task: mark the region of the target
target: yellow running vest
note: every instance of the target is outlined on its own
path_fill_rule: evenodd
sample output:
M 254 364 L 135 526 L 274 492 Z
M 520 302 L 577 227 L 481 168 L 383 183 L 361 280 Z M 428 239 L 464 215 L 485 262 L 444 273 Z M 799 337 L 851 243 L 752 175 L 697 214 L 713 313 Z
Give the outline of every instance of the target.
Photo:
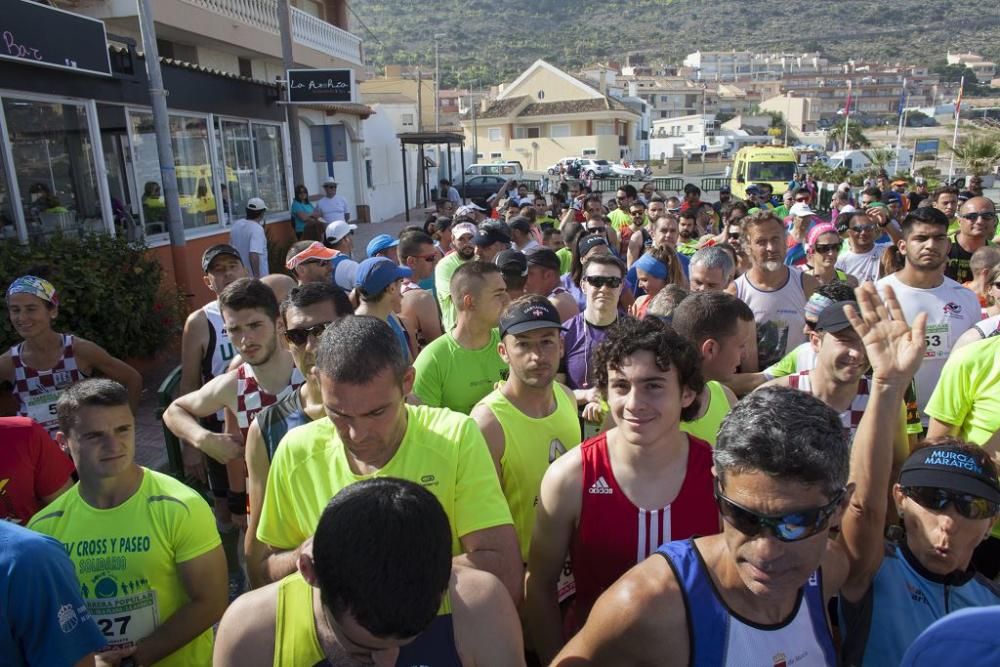
M 709 405 L 704 415 L 697 419 L 687 422 L 681 421 L 680 430 L 702 440 L 714 446 L 716 441 L 717 432 L 723 420 L 731 409 L 722 384 L 716 381 L 712 380 L 705 383 L 709 390 Z
M 538 419 L 527 416 L 517 408 L 497 389 L 482 399 L 480 403 L 490 408 L 502 427 L 505 443 L 504 453 L 501 460 L 502 470 L 501 485 L 511 511 L 521 550 L 522 559 L 526 562 L 535 518 L 535 508 L 542 478 L 549 465 L 559 456 L 581 442 L 580 424 L 575 403 L 561 386 L 554 384 L 553 389 L 557 408 L 547 417 Z

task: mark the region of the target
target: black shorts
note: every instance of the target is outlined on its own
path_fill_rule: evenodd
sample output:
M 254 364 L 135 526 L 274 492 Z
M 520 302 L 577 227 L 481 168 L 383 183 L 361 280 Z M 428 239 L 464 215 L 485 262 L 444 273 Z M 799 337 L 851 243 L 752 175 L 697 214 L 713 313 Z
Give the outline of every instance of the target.
M 206 463 L 208 487 L 214 497 L 219 498 L 225 498 L 229 490 L 228 474 L 227 469 L 225 464 L 220 463 L 211 457 L 206 455 L 205 457 Z M 224 431 L 225 423 L 213 417 L 209 417 L 200 420 L 201 425 L 212 432 L 221 433 Z

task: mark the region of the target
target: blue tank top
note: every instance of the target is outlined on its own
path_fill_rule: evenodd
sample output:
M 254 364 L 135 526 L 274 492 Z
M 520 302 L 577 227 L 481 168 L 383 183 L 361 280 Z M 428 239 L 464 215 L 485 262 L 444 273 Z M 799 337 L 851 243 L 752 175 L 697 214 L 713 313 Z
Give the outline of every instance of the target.
M 412 360 L 414 356 L 409 346 L 409 340 L 407 332 L 401 321 L 395 315 L 391 315 L 387 318 L 387 322 L 395 335 L 401 347 L 401 349 L 405 357 Z
M 451 614 L 437 616 L 431 624 L 411 643 L 400 648 L 395 667 L 462 667 L 462 663 L 457 652 L 454 635 L 453 618 Z
M 821 571 L 817 570 L 800 591 L 794 610 L 782 623 L 766 626 L 745 620 L 729 610 L 719 595 L 693 542 L 689 540 L 665 543 L 656 551 L 668 562 L 683 593 L 686 608 L 690 648 L 689 665 L 703 665 L 794 664 L 804 667 L 811 665 L 836 665 L 836 655 L 826 616 L 822 590 Z
M 942 576 L 926 571 L 905 545 L 887 542 L 882 563 L 865 595 L 855 604 L 841 598 L 839 607 L 840 625 L 843 634 L 842 661 L 844 665 L 899 665 L 907 649 L 926 628 L 949 613 L 966 608 L 1000 605 L 1000 586 L 972 570 Z

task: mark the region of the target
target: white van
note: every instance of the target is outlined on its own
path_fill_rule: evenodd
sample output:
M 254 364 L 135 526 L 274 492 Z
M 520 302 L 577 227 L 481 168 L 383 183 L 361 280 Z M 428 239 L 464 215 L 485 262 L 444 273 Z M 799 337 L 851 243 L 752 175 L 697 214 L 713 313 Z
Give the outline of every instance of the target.
M 523 175 L 523 169 L 521 163 L 517 161 L 504 161 L 506 162 L 488 163 L 479 163 L 471 165 L 466 168 L 464 173 L 465 177 L 469 177 L 485 175 L 493 175 L 520 180 Z

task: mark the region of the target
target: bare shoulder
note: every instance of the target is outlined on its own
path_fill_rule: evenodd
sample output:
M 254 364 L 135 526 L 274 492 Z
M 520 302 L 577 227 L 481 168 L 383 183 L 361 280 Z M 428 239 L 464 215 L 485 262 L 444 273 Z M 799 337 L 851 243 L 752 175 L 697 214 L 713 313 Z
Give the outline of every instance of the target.
M 275 631 L 279 581 L 243 594 L 231 603 L 220 622 L 216 638 L 213 660 L 215 666 L 233 665 L 268 666 L 273 664 L 274 657 Z
M 653 555 L 630 569 L 598 599 L 585 626 L 566 646 L 554 664 L 564 667 L 586 664 L 645 665 L 688 665 L 690 653 L 687 612 L 683 593 L 670 565 L 661 555 Z
M 578 492 L 582 486 L 582 476 L 581 472 L 582 460 L 581 447 L 575 447 L 560 456 L 550 464 L 543 477 L 542 485 L 560 494 Z
M 453 569 L 449 587 L 449 591 L 456 648 L 464 664 L 472 664 L 484 667 L 516 665 L 523 665 L 522 631 L 517 611 L 508 591 L 498 578 L 488 572 L 456 565 Z

